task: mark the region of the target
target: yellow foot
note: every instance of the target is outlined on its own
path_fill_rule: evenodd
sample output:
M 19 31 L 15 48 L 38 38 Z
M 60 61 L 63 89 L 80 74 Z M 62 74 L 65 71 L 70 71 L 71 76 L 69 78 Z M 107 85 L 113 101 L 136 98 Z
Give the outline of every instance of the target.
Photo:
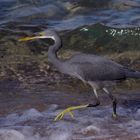
M 69 113 L 72 118 L 74 117 L 73 111 L 72 113 L 71 111 L 78 109 L 84 108 L 88 106 L 89 105 L 79 105 L 81 106 L 76 106 L 70 107 L 61 112 L 55 117 L 54 121 L 61 120 L 64 116 L 65 114 Z

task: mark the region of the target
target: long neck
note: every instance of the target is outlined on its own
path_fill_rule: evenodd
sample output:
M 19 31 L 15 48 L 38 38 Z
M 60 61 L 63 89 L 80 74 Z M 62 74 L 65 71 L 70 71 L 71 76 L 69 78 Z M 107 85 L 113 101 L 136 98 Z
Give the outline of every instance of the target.
M 52 39 L 54 40 L 54 44 L 53 45 L 49 47 L 48 54 L 48 58 L 51 63 L 57 68 L 59 68 L 62 63 L 62 61 L 58 58 L 57 53 L 59 49 L 60 49 L 62 44 L 61 40 L 59 36 L 54 36 Z

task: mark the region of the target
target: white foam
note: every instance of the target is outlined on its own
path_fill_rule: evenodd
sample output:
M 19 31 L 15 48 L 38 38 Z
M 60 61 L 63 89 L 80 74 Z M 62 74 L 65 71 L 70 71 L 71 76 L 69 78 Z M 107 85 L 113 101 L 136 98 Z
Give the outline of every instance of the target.
M 49 105 L 51 106 L 44 111 L 45 112 L 40 112 L 37 110 L 33 108 L 27 110 L 22 112 L 8 115 L 6 118 L 0 118 L 2 123 L 0 127 L 7 128 L 8 128 L 8 132 L 10 132 L 11 138 L 13 137 L 14 139 L 8 139 L 8 135 L 4 134 L 2 128 L 0 131 L 0 140 L 19 140 L 21 134 L 21 136 L 22 140 L 58 140 L 85 139 L 89 140 L 93 138 L 95 139 L 100 137 L 100 138 L 104 137 L 108 138 L 111 136 L 117 135 L 122 131 L 121 135 L 128 133 L 129 133 L 136 136 L 137 138 L 139 135 L 140 130 L 139 132 L 140 125 L 139 120 L 140 111 L 138 108 L 137 112 L 133 113 L 133 111 L 122 107 L 118 107 L 117 112 L 118 110 L 118 114 L 122 115 L 127 119 L 122 119 L 119 121 L 112 120 L 111 117 L 112 110 L 111 106 L 107 106 L 103 107 L 103 106 L 96 108 L 88 108 L 84 110 L 85 109 L 82 110 L 74 111 L 74 118 L 70 118 L 70 116 L 66 115 L 63 120 L 56 122 L 53 121 L 55 116 L 61 110 L 59 110 L 57 105 Z M 13 130 L 9 130 L 9 128 L 11 129 Z M 1 137 L 5 137 L 3 139 Z
M 140 118 L 140 109 L 138 109 L 136 113 L 138 117 L 139 116 Z
M 135 133 L 136 131 L 137 130 L 138 130 L 140 134 L 140 121 L 138 120 L 132 120 L 130 121 L 125 125 L 127 126 L 126 129 L 130 130 L 135 129 Z
M 71 134 L 67 132 L 55 132 L 50 136 L 49 140 L 71 140 Z
M 12 125 L 11 126 L 16 124 L 19 120 L 19 115 L 16 113 L 12 113 L 14 114 L 9 114 L 5 119 L 4 124 L 6 125 L 10 125 L 8 126 Z
M 12 120 L 16 120 L 18 116 L 19 117 L 20 116 L 16 113 L 12 113 L 14 114 L 10 114 L 6 117 L 7 121 L 8 119 Z
M 55 111 L 58 107 L 58 105 L 57 104 L 53 104 L 51 105 L 50 105 L 47 111 Z
M 30 109 L 24 112 L 23 113 L 19 118 L 20 121 L 23 121 L 34 120 L 40 117 L 43 117 L 42 113 L 41 113 L 37 110 L 33 108 Z
M 100 128 L 97 128 L 99 127 L 92 125 L 91 125 L 87 126 L 87 127 L 82 129 L 81 132 L 81 133 L 85 135 L 86 134 L 91 133 L 96 134 L 100 132 Z
M 25 138 L 23 134 L 15 130 L 9 129 L 0 129 L 0 140 L 25 140 Z

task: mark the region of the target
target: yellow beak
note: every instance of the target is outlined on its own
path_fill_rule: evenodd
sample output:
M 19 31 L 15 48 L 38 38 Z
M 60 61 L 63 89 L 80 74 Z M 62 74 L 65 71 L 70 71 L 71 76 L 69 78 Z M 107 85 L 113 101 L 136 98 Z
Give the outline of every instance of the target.
M 34 37 L 26 37 L 18 39 L 18 41 L 27 41 L 37 39 L 40 37 L 36 36 Z
M 18 39 L 18 41 L 27 41 L 41 38 L 45 38 L 45 33 L 43 32 L 41 32 L 37 35 L 39 36 L 27 37 L 26 37 Z

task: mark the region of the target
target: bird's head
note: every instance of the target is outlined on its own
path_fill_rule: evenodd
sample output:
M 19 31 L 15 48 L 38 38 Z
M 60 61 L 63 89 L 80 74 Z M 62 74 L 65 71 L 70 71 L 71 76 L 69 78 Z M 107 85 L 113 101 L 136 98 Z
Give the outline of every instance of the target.
M 55 40 L 56 36 L 57 38 L 57 33 L 53 30 L 51 29 L 47 29 L 43 31 L 35 34 L 33 36 L 21 38 L 17 40 L 20 41 L 26 41 L 40 39 L 46 39 L 44 38 L 48 39 L 47 38 Z

